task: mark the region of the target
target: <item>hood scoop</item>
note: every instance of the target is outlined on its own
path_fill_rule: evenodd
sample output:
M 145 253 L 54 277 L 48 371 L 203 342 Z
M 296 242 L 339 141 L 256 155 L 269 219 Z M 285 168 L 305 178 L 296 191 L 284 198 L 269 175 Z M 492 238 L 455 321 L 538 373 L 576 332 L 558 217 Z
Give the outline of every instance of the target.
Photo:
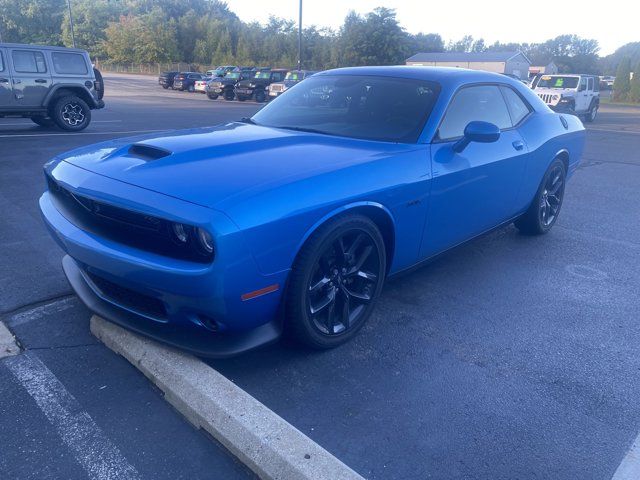
M 173 153 L 168 150 L 153 146 L 144 144 L 132 144 L 128 150 L 128 156 L 139 159 L 145 161 L 152 161 L 169 156 Z

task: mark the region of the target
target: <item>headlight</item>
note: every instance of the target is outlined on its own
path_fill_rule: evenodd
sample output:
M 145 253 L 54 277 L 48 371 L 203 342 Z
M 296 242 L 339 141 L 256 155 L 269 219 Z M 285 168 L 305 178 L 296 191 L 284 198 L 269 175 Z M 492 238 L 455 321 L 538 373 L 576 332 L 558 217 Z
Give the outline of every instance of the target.
M 256 84 L 252 83 L 251 83 L 247 85 L 249 86 L 247 87 L 252 88 L 256 88 Z
M 209 232 L 202 228 L 197 228 L 197 237 L 199 245 L 205 253 L 210 254 L 212 253 L 214 248 L 213 243 L 213 238 Z
M 172 228 L 173 234 L 176 240 L 180 243 L 186 243 L 189 238 L 189 228 L 184 225 L 180 223 L 173 223 Z

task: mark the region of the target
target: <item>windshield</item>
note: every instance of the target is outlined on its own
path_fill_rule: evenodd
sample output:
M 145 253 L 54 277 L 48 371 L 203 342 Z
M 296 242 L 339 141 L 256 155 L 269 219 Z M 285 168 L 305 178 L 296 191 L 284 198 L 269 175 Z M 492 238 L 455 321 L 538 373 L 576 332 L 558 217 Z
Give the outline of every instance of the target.
M 226 74 L 226 78 L 235 79 L 241 78 L 240 77 L 240 72 L 230 72 Z
M 573 89 L 578 87 L 579 77 L 559 76 L 541 76 L 536 86 L 542 88 Z
M 416 142 L 432 109 L 440 89 L 438 84 L 430 81 L 388 77 L 345 75 L 324 75 L 310 78 L 297 84 L 275 99 L 252 117 L 254 123 L 271 127 L 298 130 L 304 130 L 331 135 L 385 141 L 409 143 Z
M 301 72 L 288 72 L 286 75 L 285 80 L 301 80 L 303 76 Z
M 266 79 L 270 78 L 270 72 L 268 71 L 262 71 L 256 73 L 254 78 Z

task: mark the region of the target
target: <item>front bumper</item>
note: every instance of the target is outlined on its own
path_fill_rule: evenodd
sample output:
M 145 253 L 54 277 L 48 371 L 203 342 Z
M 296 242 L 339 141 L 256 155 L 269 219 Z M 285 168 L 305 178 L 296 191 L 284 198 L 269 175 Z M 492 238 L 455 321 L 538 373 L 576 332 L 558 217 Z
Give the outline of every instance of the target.
M 286 272 L 270 275 L 262 275 L 238 228 L 222 213 L 88 172 L 65 162 L 47 168 L 49 173 L 57 183 L 74 192 L 144 213 L 162 212 L 165 218 L 205 227 L 215 235 L 216 257 L 211 264 L 200 264 L 144 251 L 80 229 L 57 209 L 55 197 L 47 190 L 40 199 L 40 207 L 45 223 L 53 237 L 66 253 L 63 265 L 69 282 L 80 298 L 92 311 L 115 323 L 158 340 L 203 356 L 222 357 L 234 355 L 277 339 L 281 330 L 278 314 L 281 296 L 286 280 Z M 280 287 L 277 291 L 244 301 L 242 295 L 276 284 Z M 116 288 L 102 288 L 106 284 Z
M 220 334 L 179 324 L 160 323 L 129 310 L 124 309 L 102 297 L 89 282 L 76 262 L 67 254 L 62 261 L 64 272 L 71 286 L 82 302 L 93 312 L 109 321 L 128 329 L 172 346 L 182 349 L 199 356 L 214 358 L 227 358 L 275 341 L 281 336 L 281 329 L 280 322 L 273 320 L 254 329 L 244 332 Z

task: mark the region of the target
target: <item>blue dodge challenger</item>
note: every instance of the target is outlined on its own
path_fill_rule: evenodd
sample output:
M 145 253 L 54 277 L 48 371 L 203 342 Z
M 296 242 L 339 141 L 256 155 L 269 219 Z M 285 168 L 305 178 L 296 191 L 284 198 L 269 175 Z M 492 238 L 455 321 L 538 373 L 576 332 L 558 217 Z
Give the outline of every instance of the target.
M 66 253 L 62 266 L 71 285 L 88 308 L 116 324 L 204 356 L 227 357 L 278 339 L 283 333 L 316 349 L 334 347 L 353 337 L 370 316 L 385 279 L 510 221 L 524 234 L 547 233 L 558 219 L 567 180 L 579 164 L 585 138 L 584 127 L 577 117 L 553 112 L 525 85 L 504 75 L 469 70 L 405 66 L 348 68 L 321 72 L 293 87 L 250 118 L 213 127 L 116 140 L 82 148 L 54 158 L 44 166 L 48 188 L 39 201 L 46 226 Z

